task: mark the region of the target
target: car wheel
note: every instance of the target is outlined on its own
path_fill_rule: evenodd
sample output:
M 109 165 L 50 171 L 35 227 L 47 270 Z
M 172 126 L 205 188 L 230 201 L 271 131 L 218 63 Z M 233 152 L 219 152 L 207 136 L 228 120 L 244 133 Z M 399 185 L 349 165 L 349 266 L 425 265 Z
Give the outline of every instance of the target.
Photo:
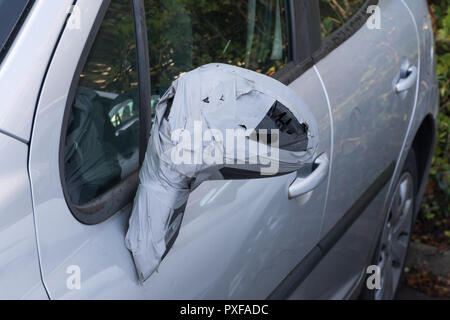
M 409 245 L 415 215 L 414 210 L 417 193 L 417 167 L 415 154 L 412 149 L 409 154 L 399 179 L 396 182 L 393 196 L 387 212 L 386 218 L 378 241 L 378 245 L 373 258 L 373 264 L 379 267 L 380 275 L 380 288 L 372 290 L 365 288 L 362 296 L 367 299 L 382 300 L 389 300 L 394 299 L 403 271 Z

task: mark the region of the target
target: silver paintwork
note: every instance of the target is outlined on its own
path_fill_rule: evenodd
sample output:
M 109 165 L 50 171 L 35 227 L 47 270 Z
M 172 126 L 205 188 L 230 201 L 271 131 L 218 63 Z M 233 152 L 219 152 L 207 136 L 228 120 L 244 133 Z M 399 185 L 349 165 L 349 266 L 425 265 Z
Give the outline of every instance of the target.
M 329 194 L 321 232 L 321 236 L 327 234 L 352 205 L 373 182 L 393 161 L 397 161 L 411 120 L 416 94 L 415 86 L 404 95 L 399 95 L 394 91 L 403 65 L 407 60 L 409 65 L 418 65 L 418 52 L 414 24 L 404 5 L 399 1 L 381 1 L 379 3 L 381 15 L 382 30 L 375 30 L 363 27 L 344 43 L 316 65 L 329 97 L 333 114 L 334 134 L 334 144 Z M 311 277 L 328 278 L 328 286 L 311 286 L 310 290 L 299 290 L 293 296 L 302 297 L 343 299 L 349 293 L 329 290 L 335 286 L 341 287 L 347 284 L 351 289 L 360 282 L 376 239 L 378 227 L 384 220 L 383 213 L 384 201 L 375 200 L 377 207 L 370 206 L 360 219 L 371 219 L 373 213 L 378 213 L 373 224 L 361 224 L 360 228 L 354 225 L 348 236 L 343 238 L 327 256 Z M 351 234 L 363 234 L 356 244 Z M 335 267 L 340 265 L 338 275 Z M 307 280 L 303 286 L 309 287 Z M 402 167 L 402 162 L 396 165 Z M 347 256 L 352 258 L 342 259 Z
M 377 197 L 292 296 L 291 298 L 330 299 L 342 299 L 355 297 L 366 274 L 365 267 L 371 264 L 371 254 L 375 250 L 377 235 L 384 221 L 387 204 L 392 197 L 391 184 L 399 179 L 398 175 L 405 161 L 415 135 L 426 115 L 431 114 L 435 119 L 437 114 L 437 95 L 434 65 L 430 56 L 421 55 L 420 60 L 427 63 L 419 63 L 419 53 L 429 51 L 432 41 L 431 23 L 425 1 L 386 1 L 379 2 L 382 16 L 382 30 L 369 30 L 364 27 L 326 58 L 318 63 L 317 67 L 328 81 L 325 85 L 332 103 L 336 94 L 337 100 L 334 104 L 334 151 L 336 155 L 331 160 L 333 173 L 330 180 L 331 188 L 324 223 L 323 234 L 330 230 L 337 220 L 346 211 L 345 207 L 353 203 L 349 198 L 364 191 L 371 180 L 371 174 L 377 166 L 386 168 L 389 160 L 397 160 L 396 171 L 390 184 L 383 189 Z M 416 56 L 415 60 L 409 57 L 408 65 L 415 62 L 418 66 L 417 97 L 408 93 L 409 97 L 396 96 L 392 89 L 398 81 L 396 76 L 391 88 L 389 78 L 384 84 L 379 79 L 391 71 L 391 76 L 400 70 L 407 53 Z M 423 24 L 416 29 L 416 18 L 411 15 L 410 5 Z M 360 141 L 371 140 L 364 145 L 355 145 L 352 136 Z M 364 90 L 364 84 L 368 81 L 376 82 L 373 86 Z M 373 63 L 377 57 L 387 57 L 378 65 Z M 375 75 L 372 80 L 366 78 L 370 70 Z M 347 153 L 351 157 L 348 163 L 343 160 Z M 345 72 L 346 78 L 345 82 L 339 80 Z M 418 196 L 422 197 L 425 181 Z M 348 90 L 349 94 L 343 95 L 340 90 Z M 389 33 L 389 39 L 385 38 L 384 32 Z M 354 68 L 342 68 L 346 64 Z M 355 47 L 359 48 L 358 52 L 353 52 Z M 360 114 L 362 105 L 365 112 Z M 349 108 L 346 112 L 338 109 Z M 379 90 L 377 94 L 371 91 Z
M 0 299 L 20 299 L 25 298 L 48 299 L 41 281 L 33 217 L 31 193 L 27 168 L 27 159 L 28 149 L 26 145 L 8 136 L 0 134 L 0 209 Z
M 138 284 L 131 256 L 123 241 L 127 227 L 128 209 L 97 226 L 86 226 L 79 223 L 70 213 L 62 193 L 58 169 L 59 133 L 69 88 L 82 48 L 79 44 L 85 42 L 100 2 L 89 0 L 79 0 L 78 4 L 85 18 L 81 30 L 65 30 L 56 51 L 43 88 L 35 119 L 29 164 L 35 207 L 36 223 L 39 234 L 38 241 L 40 249 L 43 277 L 52 298 L 243 298 L 248 297 L 265 298 L 285 276 L 312 248 L 318 239 L 322 216 L 326 183 L 317 187 L 307 199 L 288 200 L 288 187 L 296 178 L 295 174 L 274 178 L 243 181 L 210 181 L 203 184 L 191 194 L 177 241 L 160 265 L 159 270 L 142 286 Z M 301 96 L 308 92 L 308 99 L 303 104 L 316 106 L 313 112 L 321 128 L 320 136 L 324 138 L 319 145 L 318 152 L 329 152 L 329 126 L 328 109 L 317 75 L 311 70 L 291 85 Z M 72 291 L 66 287 L 67 269 L 71 265 L 79 265 L 82 271 L 82 291 Z
M 334 146 L 332 162 L 332 170 L 326 215 L 321 233 L 325 235 L 371 184 L 393 161 L 397 161 L 412 115 L 416 93 L 415 88 L 410 89 L 404 98 L 396 94 L 394 89 L 402 64 L 407 59 L 411 65 L 418 65 L 418 53 L 414 25 L 407 11 L 400 1 L 379 1 L 382 25 L 382 30 L 372 30 L 364 26 L 343 44 L 316 64 L 329 97 L 333 114 L 334 134 Z M 353 50 L 356 46 L 360 50 Z M 401 39 L 410 39 L 402 42 Z
M 157 272 L 142 286 L 138 285 L 133 262 L 124 242 L 130 208 L 126 208 L 98 226 L 87 226 L 78 222 L 69 211 L 62 192 L 59 171 L 59 143 L 62 120 L 72 78 L 83 48 L 102 0 L 78 0 L 79 14 L 80 28 L 65 28 L 57 48 L 55 45 L 72 0 L 37 1 L 12 47 L 0 67 L 0 93 L 3 103 L 0 109 L 0 133 L 0 150 L 9 157 L 0 159 L 0 188 L 9 196 L 0 200 L 0 298 L 46 298 L 45 287 L 51 299 L 148 298 L 265 298 L 333 226 L 359 196 L 392 161 L 397 161 L 396 171 L 391 181 L 290 298 L 321 298 L 338 299 L 352 297 L 357 292 L 374 247 L 377 231 L 384 223 L 383 209 L 391 200 L 395 190 L 391 191 L 416 133 L 427 113 L 436 117 L 437 99 L 431 25 L 425 1 L 397 1 L 381 0 L 382 30 L 370 30 L 365 27 L 289 85 L 309 108 L 318 122 L 320 139 L 318 153 L 329 157 L 328 173 L 324 181 L 311 192 L 289 200 L 289 188 L 298 177 L 294 174 L 273 178 L 244 181 L 209 181 L 202 184 L 191 194 L 178 238 Z M 394 92 L 401 75 L 401 64 L 417 67 L 417 84 L 399 95 Z M 66 285 L 70 265 L 81 267 L 81 290 L 69 290 Z M 32 134 L 30 147 L 25 144 Z
M 358 296 L 352 296 L 355 292 L 359 293 L 359 285 L 365 278 L 366 272 L 365 267 L 372 264 L 370 260 L 367 256 L 370 255 L 371 246 L 376 244 L 374 237 L 375 230 L 382 222 L 380 208 L 382 206 L 387 193 L 387 185 L 371 203 L 365 211 L 340 240 L 335 245 L 294 293 L 288 298 L 292 300 L 299 299 L 321 299 L 340 300 Z
M 47 66 L 51 58 L 52 52 L 65 21 L 73 0 L 46 0 L 44 1 L 36 1 L 9 51 L 0 65 L 0 97 L 2 97 L 2 103 L 0 107 L 0 129 L 25 141 L 30 139 L 33 117 L 39 93 Z

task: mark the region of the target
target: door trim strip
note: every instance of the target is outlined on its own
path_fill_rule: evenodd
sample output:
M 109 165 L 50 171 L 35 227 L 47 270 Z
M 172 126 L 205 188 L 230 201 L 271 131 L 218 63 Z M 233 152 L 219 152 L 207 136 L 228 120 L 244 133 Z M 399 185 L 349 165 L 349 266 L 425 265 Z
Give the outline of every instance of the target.
M 336 224 L 319 242 L 307 255 L 286 277 L 272 292 L 267 298 L 270 300 L 279 300 L 288 298 L 300 285 L 333 247 L 360 216 L 390 180 L 394 172 L 396 163 L 394 160 L 377 178 L 374 182 L 350 208 Z

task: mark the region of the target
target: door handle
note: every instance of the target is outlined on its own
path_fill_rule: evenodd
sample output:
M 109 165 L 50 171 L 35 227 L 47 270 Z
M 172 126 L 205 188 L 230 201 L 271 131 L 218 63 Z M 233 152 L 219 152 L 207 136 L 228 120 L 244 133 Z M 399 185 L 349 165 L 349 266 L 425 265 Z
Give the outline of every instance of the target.
M 418 70 L 416 66 L 410 66 L 407 71 L 405 76 L 401 78 L 395 86 L 395 91 L 397 94 L 399 93 L 407 90 L 415 84 L 417 78 Z
M 328 174 L 329 165 L 329 161 L 328 156 L 324 153 L 317 158 L 314 162 L 315 169 L 311 174 L 304 178 L 297 177 L 295 181 L 289 186 L 288 193 L 289 199 L 295 198 L 305 194 L 313 190 L 319 186 L 325 179 Z

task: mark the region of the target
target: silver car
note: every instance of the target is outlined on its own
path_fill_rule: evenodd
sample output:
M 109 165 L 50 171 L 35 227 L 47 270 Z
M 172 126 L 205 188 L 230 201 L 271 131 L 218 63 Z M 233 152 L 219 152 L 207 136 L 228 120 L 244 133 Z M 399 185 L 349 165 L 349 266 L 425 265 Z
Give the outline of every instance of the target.
M 354 298 L 393 299 L 401 276 L 413 224 L 425 188 L 434 145 L 438 100 L 432 27 L 426 0 L 315 0 L 239 0 L 228 2 L 181 0 L 0 0 L 0 299 L 350 299 Z M 187 202 L 169 222 L 167 250 L 156 273 L 140 285 L 132 256 L 124 244 L 132 202 L 138 183 L 138 173 L 148 142 L 154 107 L 174 79 L 188 71 L 211 62 L 228 63 L 269 75 L 291 88 L 316 119 L 320 138 L 316 161 L 306 170 L 260 179 L 229 171 L 226 179 L 205 181 L 192 191 Z

